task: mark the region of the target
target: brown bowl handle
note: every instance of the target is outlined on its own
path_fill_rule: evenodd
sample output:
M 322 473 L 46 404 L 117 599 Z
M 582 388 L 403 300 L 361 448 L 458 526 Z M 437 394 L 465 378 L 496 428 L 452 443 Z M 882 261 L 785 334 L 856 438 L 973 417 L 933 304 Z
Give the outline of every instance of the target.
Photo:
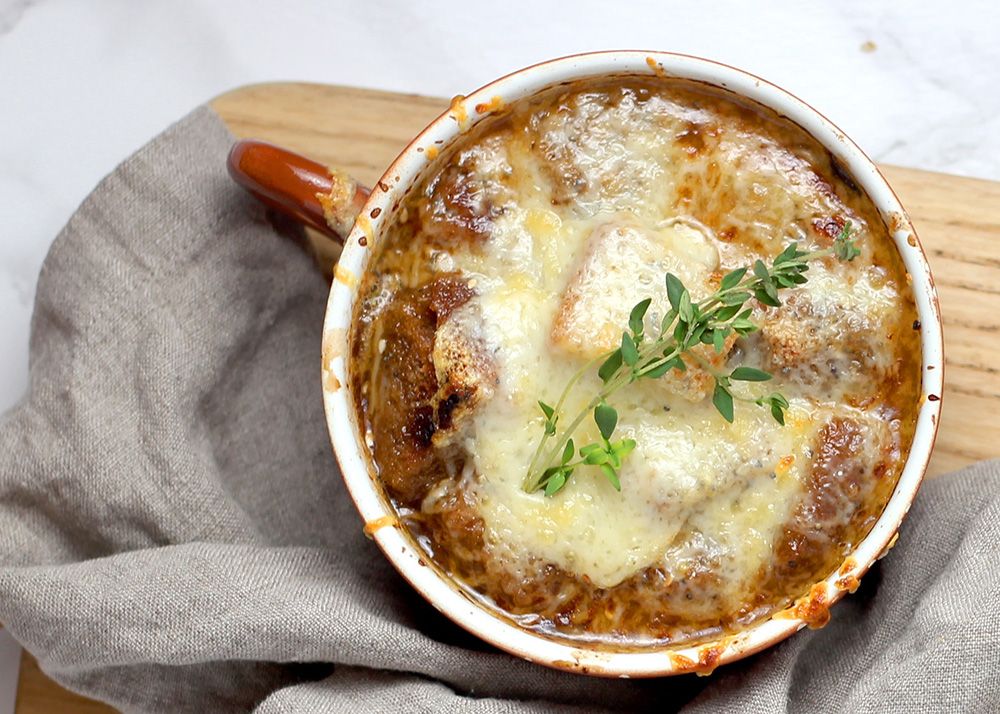
M 339 170 L 329 168 L 293 152 L 265 142 L 254 140 L 240 140 L 232 148 L 228 157 L 227 165 L 230 176 L 240 185 L 265 204 L 342 242 L 350 231 L 370 191 Z

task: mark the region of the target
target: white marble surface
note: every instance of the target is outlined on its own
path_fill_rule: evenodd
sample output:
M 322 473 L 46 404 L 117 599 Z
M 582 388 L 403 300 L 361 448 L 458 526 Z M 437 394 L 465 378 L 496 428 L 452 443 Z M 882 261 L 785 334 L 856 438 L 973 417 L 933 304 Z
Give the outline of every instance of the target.
M 990 0 L 931 3 L 842 0 L 820 3 L 785 0 L 769 3 L 576 0 L 572 3 L 514 0 L 497 3 L 458 3 L 451 0 L 380 2 L 259 2 L 228 0 L 155 1 L 0 0 L 0 273 L 0 412 L 15 403 L 27 386 L 28 325 L 38 271 L 51 240 L 92 186 L 133 150 L 196 105 L 225 90 L 246 83 L 287 79 L 349 84 L 445 96 L 466 92 L 504 72 L 547 58 L 593 49 L 628 48 L 673 50 L 714 58 L 749 70 L 788 88 L 827 114 L 879 161 L 1000 180 L 1000 6 Z

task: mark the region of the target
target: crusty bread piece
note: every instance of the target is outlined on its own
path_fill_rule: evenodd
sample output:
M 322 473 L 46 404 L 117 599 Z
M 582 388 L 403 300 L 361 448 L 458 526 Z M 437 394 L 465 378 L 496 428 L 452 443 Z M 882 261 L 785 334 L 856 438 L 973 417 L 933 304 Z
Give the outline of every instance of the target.
M 897 337 L 885 326 L 892 324 L 890 313 L 894 306 L 883 287 L 873 286 L 869 273 L 862 273 L 855 281 L 837 280 L 823 274 L 812 275 L 808 284 L 784 297 L 783 309 L 765 311 L 758 319 L 761 329 L 758 337 L 768 361 L 765 368 L 807 388 L 829 392 L 835 388 L 851 395 L 856 404 L 872 396 L 872 379 L 882 379 L 896 374 L 900 363 L 881 346 Z
M 554 347 L 567 353 L 590 359 L 619 347 L 632 306 L 649 296 L 653 300 L 647 314 L 647 329 L 658 331 L 660 321 L 669 307 L 665 285 L 665 273 L 670 272 L 679 277 L 696 300 L 713 292 L 720 277 L 718 252 L 708 232 L 693 224 L 675 220 L 657 229 L 645 226 L 629 214 L 620 214 L 594 229 L 579 264 L 564 291 L 550 333 L 551 342 Z M 696 360 L 687 358 L 689 369 L 684 374 L 674 370 L 660 381 L 671 391 L 693 401 L 701 400 L 712 388 L 712 377 L 699 368 Z M 724 361 L 735 339 L 730 336 L 721 355 L 704 344 L 694 349 L 702 358 L 718 366 Z
M 761 333 L 761 337 L 769 349 L 773 365 L 778 368 L 797 367 L 805 361 L 811 362 L 816 361 L 820 351 L 835 343 L 836 331 L 834 316 L 827 316 L 822 320 L 815 319 L 811 302 L 804 295 L 793 295 L 784 299 L 785 309 L 767 314 L 763 319 L 767 329 Z
M 432 401 L 435 411 L 436 430 L 432 438 L 435 447 L 442 447 L 452 442 L 463 430 L 469 419 L 480 406 L 492 398 L 499 382 L 495 361 L 480 332 L 481 314 L 477 303 L 473 300 L 455 310 L 437 328 L 432 356 L 439 387 Z

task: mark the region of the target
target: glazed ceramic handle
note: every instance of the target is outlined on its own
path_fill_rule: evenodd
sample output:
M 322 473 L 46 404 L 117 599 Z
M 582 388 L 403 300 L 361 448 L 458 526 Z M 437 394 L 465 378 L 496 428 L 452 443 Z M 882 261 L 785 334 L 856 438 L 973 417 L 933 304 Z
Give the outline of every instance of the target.
M 254 140 L 241 140 L 232 147 L 227 163 L 229 173 L 236 182 L 265 204 L 342 242 L 351 229 L 370 191 L 342 172 L 329 168 L 293 152 L 265 142 Z

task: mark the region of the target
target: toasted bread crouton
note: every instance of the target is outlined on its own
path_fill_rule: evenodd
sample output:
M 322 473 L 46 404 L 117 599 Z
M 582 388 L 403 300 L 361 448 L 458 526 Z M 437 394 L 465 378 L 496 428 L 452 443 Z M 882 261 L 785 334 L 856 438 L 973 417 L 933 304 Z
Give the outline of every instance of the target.
M 793 295 L 785 299 L 785 306 L 783 310 L 770 312 L 764 316 L 763 322 L 766 329 L 761 332 L 762 339 L 769 349 L 772 363 L 776 368 L 797 367 L 804 361 L 814 361 L 821 351 L 834 341 L 835 336 L 832 323 L 835 316 L 826 316 L 821 320 L 815 319 L 812 303 L 802 295 Z
M 435 334 L 432 357 L 439 387 L 432 401 L 435 412 L 436 429 L 432 440 L 437 448 L 452 442 L 463 430 L 472 414 L 494 395 L 498 382 L 496 363 L 480 332 L 481 314 L 477 303 L 473 300 L 454 311 L 439 325 Z
M 891 323 L 887 312 L 891 307 L 891 301 L 873 297 L 876 293 L 864 277 L 851 285 L 817 275 L 806 285 L 786 297 L 782 309 L 765 311 L 758 319 L 761 328 L 758 338 L 764 348 L 765 368 L 807 388 L 828 390 L 837 389 L 850 403 L 861 404 L 872 397 L 871 380 L 893 377 L 899 368 L 899 362 L 887 356 L 882 346 L 896 337 L 883 326 Z
M 669 272 L 680 278 L 696 301 L 717 288 L 719 256 L 712 238 L 696 226 L 675 220 L 659 229 L 643 226 L 634 216 L 622 214 L 595 228 L 588 241 L 581 261 L 563 293 L 550 333 L 551 342 L 556 349 L 588 359 L 597 357 L 618 347 L 632 307 L 645 298 L 653 298 L 646 316 L 647 328 L 658 333 L 660 320 L 669 309 L 664 276 Z M 693 401 L 701 400 L 712 388 L 712 377 L 698 366 L 697 360 L 687 359 L 688 371 L 681 373 L 675 370 L 660 380 L 669 390 Z M 736 339 L 727 339 L 723 354 L 717 354 L 711 346 L 704 345 L 694 348 L 698 355 L 717 366 L 721 365 Z
M 502 210 L 504 203 L 511 201 L 511 193 L 506 184 L 512 172 L 507 153 L 505 134 L 497 134 L 459 153 L 434 179 L 428 186 L 427 200 L 421 203 L 420 226 L 423 240 L 431 244 L 451 249 L 480 243 L 489 237 L 494 221 Z
M 441 461 L 431 445 L 436 429 L 436 404 L 434 400 L 439 388 L 433 358 L 435 336 L 439 327 L 476 294 L 458 274 L 442 274 L 418 288 L 405 288 L 397 291 L 384 307 L 372 327 L 374 339 L 369 342 L 369 352 L 365 359 L 370 365 L 369 417 L 374 441 L 374 454 L 386 485 L 394 497 L 405 503 L 412 503 L 441 477 Z M 377 293 L 389 288 L 380 284 Z

